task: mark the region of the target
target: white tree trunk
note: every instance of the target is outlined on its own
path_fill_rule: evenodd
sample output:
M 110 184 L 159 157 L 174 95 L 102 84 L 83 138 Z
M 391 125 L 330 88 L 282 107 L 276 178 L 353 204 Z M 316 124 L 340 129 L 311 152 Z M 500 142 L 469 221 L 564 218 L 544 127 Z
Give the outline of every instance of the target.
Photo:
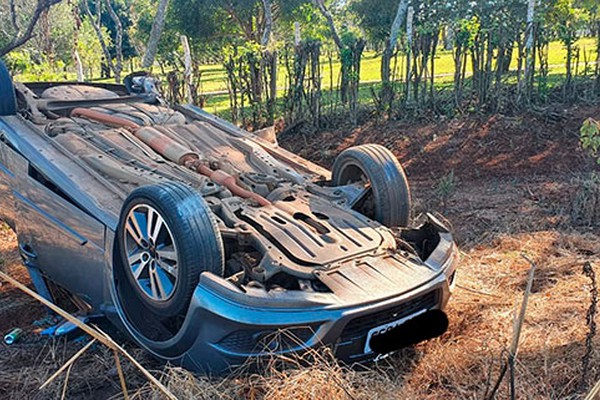
M 523 93 L 523 90 L 528 91 L 531 80 L 532 82 L 533 72 L 533 67 L 534 61 L 533 56 L 534 34 L 535 1 L 536 0 L 528 0 L 527 22 L 526 31 L 527 36 L 525 48 L 525 69 L 524 78 L 520 86 L 520 92 Z
M 265 16 L 265 27 L 261 41 L 261 44 L 264 48 L 268 45 L 271 38 L 273 19 L 271 4 L 271 0 L 263 0 L 263 4 Z
M 389 41 L 389 45 L 392 50 L 395 48 L 397 41 L 400 28 L 403 21 L 407 12 L 408 6 L 408 0 L 401 0 L 398 7 L 396 15 L 391 28 Z
M 181 34 L 181 41 L 184 52 L 184 68 L 185 66 L 184 75 L 184 83 L 185 97 L 188 103 L 191 104 L 193 103 L 192 86 L 192 60 L 190 48 L 187 36 Z
M 160 0 L 156 15 L 152 27 L 148 43 L 142 62 L 142 68 L 145 69 L 150 68 L 154 62 L 157 53 L 158 47 L 164 26 L 169 2 L 169 0 Z
M 297 22 L 294 22 L 295 41 L 294 42 L 297 47 L 300 44 L 301 40 L 301 32 L 300 23 L 296 21 Z
M 76 48 L 73 54 L 76 66 L 77 76 L 77 81 L 82 83 L 85 79 L 83 70 L 83 66 L 78 52 Z
M 407 39 L 406 76 L 406 101 L 408 102 L 410 99 L 410 86 L 412 78 L 412 54 L 413 32 L 413 27 L 414 9 L 411 5 L 408 9 L 407 16 L 406 29 Z
M 395 18 L 391 27 L 389 38 L 384 51 L 382 63 L 382 82 L 387 83 L 390 81 L 391 70 L 390 67 L 390 62 L 396 46 L 401 25 L 406 15 L 408 6 L 408 0 L 400 0 Z

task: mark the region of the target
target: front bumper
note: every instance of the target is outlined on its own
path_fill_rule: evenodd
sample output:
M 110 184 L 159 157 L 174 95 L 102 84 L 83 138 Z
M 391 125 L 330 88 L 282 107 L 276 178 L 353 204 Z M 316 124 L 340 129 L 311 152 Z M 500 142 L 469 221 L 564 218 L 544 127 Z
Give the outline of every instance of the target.
M 189 369 L 217 374 L 224 373 L 244 363 L 251 357 L 259 359 L 274 354 L 300 353 L 310 348 L 329 346 L 339 360 L 349 364 L 368 361 L 379 355 L 366 346 L 368 333 L 374 328 L 432 310 L 444 310 L 449 299 L 458 258 L 458 251 L 449 233 L 440 232 L 440 241 L 425 262 L 426 266 L 435 272 L 429 280 L 403 293 L 358 303 L 344 303 L 338 299 L 334 301 L 331 294 L 315 294 L 311 297 L 305 296 L 290 300 L 290 296 L 254 296 L 250 293 L 243 293 L 235 286 L 207 272 L 202 275 L 193 297 L 184 323 L 176 336 L 164 342 L 155 342 L 146 340 L 126 325 L 133 337 L 147 349 L 161 358 Z

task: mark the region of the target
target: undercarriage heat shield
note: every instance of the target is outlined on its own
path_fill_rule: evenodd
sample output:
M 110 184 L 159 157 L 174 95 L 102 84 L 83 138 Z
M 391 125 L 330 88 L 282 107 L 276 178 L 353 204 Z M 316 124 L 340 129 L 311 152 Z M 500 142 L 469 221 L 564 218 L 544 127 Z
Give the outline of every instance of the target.
M 279 200 L 273 207 L 252 208 L 248 207 L 242 213 L 242 217 L 295 263 L 308 267 L 324 266 L 350 257 L 378 250 L 385 239 L 374 223 L 359 215 L 350 211 L 334 207 L 313 197 L 308 202 L 300 199 L 288 202 Z

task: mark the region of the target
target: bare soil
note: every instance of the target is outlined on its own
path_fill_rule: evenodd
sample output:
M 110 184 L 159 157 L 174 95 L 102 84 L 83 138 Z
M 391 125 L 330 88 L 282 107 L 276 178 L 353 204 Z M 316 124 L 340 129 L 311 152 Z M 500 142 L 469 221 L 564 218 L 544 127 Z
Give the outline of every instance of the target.
M 538 265 L 519 346 L 515 377 L 518 398 L 569 399 L 582 397 L 600 377 L 599 339 L 593 337 L 590 351 L 586 351 L 586 338 L 590 331 L 586 316 L 592 300 L 590 278 L 583 274 L 584 263 L 591 262 L 596 273 L 600 267 L 600 226 L 582 226 L 570 216 L 573 200 L 587 174 L 598 168 L 579 146 L 577 132 L 584 118 L 600 116 L 600 107 L 556 108 L 513 118 L 499 115 L 416 122 L 372 122 L 352 130 L 341 129 L 309 135 L 293 131 L 280 136 L 281 145 L 325 166 L 331 166 L 336 154 L 349 146 L 373 142 L 388 146 L 401 160 L 413 185 L 414 217 L 427 210 L 440 211 L 452 222 L 462 253 L 457 285 L 448 309 L 450 328 L 443 336 L 395 354 L 366 371 L 359 372 L 340 367 L 325 354 L 315 354 L 311 367 L 295 369 L 268 368 L 262 375 L 238 375 L 221 380 L 196 377 L 177 368 L 163 367 L 133 345 L 129 345 L 143 364 L 155 370 L 180 398 L 290 398 L 313 399 L 395 398 L 426 399 L 457 398 L 484 399 L 497 379 L 511 339 L 513 320 L 523 294 L 530 265 L 521 255 L 525 254 Z M 0 344 L 0 398 L 57 398 L 65 391 L 67 398 L 121 398 L 112 354 L 95 346 L 73 366 L 65 390 L 64 375 L 42 393 L 36 388 L 83 345 L 79 342 L 42 339 L 30 332 L 21 343 L 8 347 Z M 17 326 L 32 332 L 34 320 L 45 317 L 43 308 L 5 283 L 0 288 L 0 333 Z M 18 258 L 14 234 L 0 228 L 0 256 L 5 271 L 27 283 L 28 277 Z M 140 398 L 161 398 L 127 363 L 123 363 L 132 393 L 139 389 Z M 509 398 L 507 379 L 499 387 L 497 398 Z M 585 353 L 590 360 L 587 369 L 582 370 Z

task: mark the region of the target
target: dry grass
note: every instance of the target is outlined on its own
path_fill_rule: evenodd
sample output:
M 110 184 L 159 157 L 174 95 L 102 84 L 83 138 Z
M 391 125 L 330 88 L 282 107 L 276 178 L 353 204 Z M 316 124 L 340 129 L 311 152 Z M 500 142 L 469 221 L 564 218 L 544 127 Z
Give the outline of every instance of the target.
M 585 336 L 588 331 L 585 316 L 590 301 L 588 293 L 589 280 L 582 274 L 582 265 L 588 260 L 598 263 L 600 242 L 595 234 L 545 230 L 515 235 L 500 235 L 489 244 L 476 246 L 464 255 L 457 288 L 449 309 L 451 324 L 448 332 L 441 337 L 400 352 L 363 371 L 354 370 L 338 365 L 327 351 L 313 352 L 301 360 L 289 360 L 274 356 L 261 374 L 238 373 L 221 380 L 197 376 L 179 368 L 166 367 L 163 381 L 181 399 L 297 399 L 430 399 L 451 398 L 484 399 L 496 379 L 511 338 L 514 314 L 521 300 L 529 264 L 519 256 L 522 251 L 537 261 L 538 266 L 521 338 L 516 367 L 517 398 L 546 399 L 578 398 L 584 393 L 577 387 L 583 373 L 591 385 L 600 377 L 600 354 L 595 350 L 591 355 L 590 369 L 581 372 L 581 361 L 585 351 Z M 139 394 L 139 398 L 159 399 L 159 393 L 146 385 Z M 502 384 L 496 398 L 508 398 L 508 385 Z
M 572 218 L 574 222 L 589 225 L 600 225 L 600 175 L 593 173 L 588 178 L 580 180 L 580 185 L 573 202 L 571 213 Z
M 555 214 L 560 209 L 554 200 L 555 186 L 530 182 L 525 185 L 508 184 L 504 187 L 485 187 L 462 183 L 448 208 L 464 250 L 455 292 L 448 309 L 451 324 L 447 333 L 441 337 L 402 351 L 361 372 L 341 366 L 326 352 L 312 352 L 301 360 L 284 360 L 274 356 L 259 375 L 243 370 L 225 379 L 206 378 L 175 367 L 162 367 L 140 350 L 135 353 L 145 366 L 157 369 L 162 381 L 181 399 L 367 399 L 376 398 L 431 399 L 450 398 L 483 399 L 497 377 L 511 339 L 513 319 L 522 297 L 529 265 L 519 256 L 523 251 L 536 261 L 538 266 L 521 338 L 516 367 L 517 398 L 548 399 L 579 398 L 583 393 L 579 388 L 587 329 L 586 312 L 590 304 L 589 281 L 582 272 L 583 264 L 588 260 L 599 270 L 600 241 L 597 233 L 568 225 L 569 217 Z M 82 346 L 78 344 L 38 339 L 31 334 L 24 342 L 9 348 L 0 346 L 0 398 L 57 398 L 62 393 L 64 378 L 60 378 L 41 394 L 36 388 Z M 122 398 L 111 353 L 100 348 L 92 349 L 72 367 L 66 398 Z M 137 399 L 158 399 L 162 397 L 127 363 L 123 362 L 130 392 Z M 14 255 L 14 237 L 8 237 L 2 245 L 2 256 L 8 260 L 4 268 L 19 275 L 18 259 Z M 21 311 L 27 300 L 12 291 L 0 293 L 0 309 L 9 310 L 8 299 Z M 588 384 L 593 384 L 600 376 L 600 354 L 595 349 L 591 355 L 590 367 L 585 373 Z M 497 398 L 508 398 L 508 386 L 502 383 Z M 490 202 L 489 191 L 503 193 Z M 530 191 L 536 194 L 536 201 L 529 199 Z M 429 187 L 422 184 L 423 193 Z M 470 199 L 466 206 L 464 198 Z

